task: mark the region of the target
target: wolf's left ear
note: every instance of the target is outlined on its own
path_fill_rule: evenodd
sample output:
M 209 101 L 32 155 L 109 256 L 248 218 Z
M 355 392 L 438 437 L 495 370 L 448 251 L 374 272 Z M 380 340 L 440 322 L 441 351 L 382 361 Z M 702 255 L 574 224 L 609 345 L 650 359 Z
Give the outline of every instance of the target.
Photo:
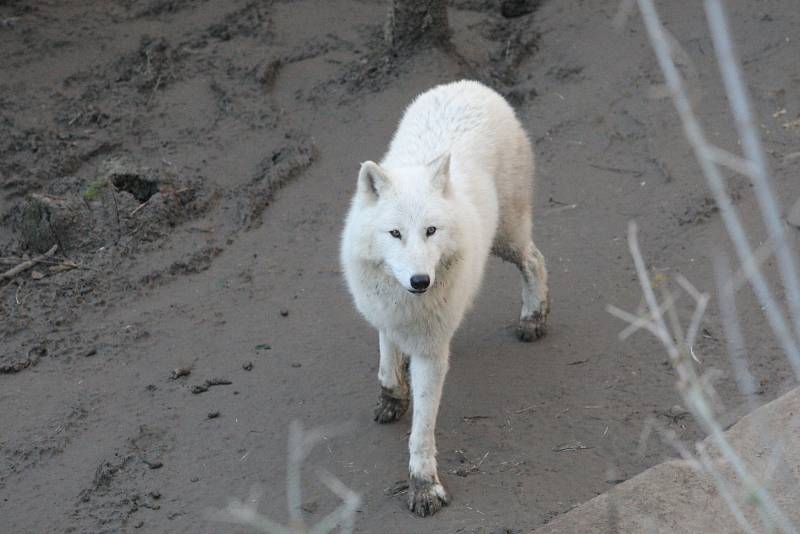
M 435 160 L 431 164 L 435 169 L 432 181 L 433 187 L 443 193 L 447 192 L 450 179 L 450 153 L 447 152 Z

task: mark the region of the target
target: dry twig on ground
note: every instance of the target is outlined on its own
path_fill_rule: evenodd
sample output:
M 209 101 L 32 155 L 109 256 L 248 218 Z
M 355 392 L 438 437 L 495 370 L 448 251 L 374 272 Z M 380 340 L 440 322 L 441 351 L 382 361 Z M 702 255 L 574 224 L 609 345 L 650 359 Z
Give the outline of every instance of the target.
M 0 274 L 0 280 L 9 279 L 41 262 L 54 255 L 58 249 L 58 245 L 53 245 L 47 252 L 31 259 L 23 262 L 16 266 Z

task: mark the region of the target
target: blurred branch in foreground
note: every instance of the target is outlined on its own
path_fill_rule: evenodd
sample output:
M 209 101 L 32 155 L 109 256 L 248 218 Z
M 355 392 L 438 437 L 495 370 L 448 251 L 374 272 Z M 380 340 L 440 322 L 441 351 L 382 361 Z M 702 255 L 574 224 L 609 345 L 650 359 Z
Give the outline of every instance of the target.
M 675 39 L 666 32 L 651 0 L 637 0 L 649 37 L 686 135 L 711 189 L 745 277 L 752 287 L 770 326 L 796 377 L 800 380 L 800 355 L 797 337 L 800 333 L 800 285 L 795 254 L 786 237 L 784 222 L 770 184 L 770 177 L 738 63 L 735 57 L 726 19 L 719 0 L 705 0 L 705 7 L 718 62 L 745 157 L 727 152 L 709 142 L 694 111 L 683 80 L 673 59 Z M 639 246 L 636 223 L 630 222 L 628 234 L 629 245 L 646 304 L 646 314 L 632 314 L 609 304 L 606 310 L 630 324 L 619 335 L 623 339 L 640 329 L 646 329 L 661 342 L 678 376 L 677 390 L 688 409 L 731 470 L 726 477 L 718 462 L 712 461 L 704 443 L 695 443 L 695 454 L 670 432 L 661 432 L 694 470 L 709 476 L 740 527 L 747 532 L 799 532 L 766 489 L 771 473 L 750 473 L 743 459 L 731 445 L 719 420 L 721 406 L 709 372 L 700 374 L 693 347 L 710 295 L 698 291 L 684 276 L 675 277 L 682 290 L 693 299 L 695 306 L 689 325 L 684 330 L 674 304 L 679 296 L 662 288 L 662 299 L 659 303 Z M 764 251 L 754 253 L 740 219 L 728 193 L 721 166 L 751 178 L 763 220 L 769 234 L 768 254 L 775 253 L 790 313 L 784 313 L 768 284 L 762 269 Z M 739 388 L 753 409 L 754 380 L 750 373 L 735 304 L 735 293 L 739 285 L 727 259 L 721 256 L 714 262 L 728 350 Z M 782 452 L 780 436 L 764 436 L 776 465 L 780 464 Z M 755 507 L 758 525 L 745 509 L 745 505 Z
M 324 428 L 318 427 L 305 432 L 299 422 L 295 421 L 290 425 L 287 468 L 287 498 L 289 517 L 289 526 L 284 526 L 257 512 L 259 503 L 263 497 L 263 491 L 257 488 L 252 489 L 249 497 L 244 502 L 233 498 L 225 509 L 214 511 L 209 515 L 212 520 L 248 526 L 259 532 L 274 534 L 326 534 L 338 529 L 343 533 L 353 533 L 355 514 L 361 503 L 361 497 L 352 491 L 333 475 L 323 470 L 316 472 L 319 480 L 343 501 L 341 505 L 313 526 L 306 526 L 302 514 L 301 470 L 304 461 L 313 448 L 332 433 L 339 433 L 340 429 Z

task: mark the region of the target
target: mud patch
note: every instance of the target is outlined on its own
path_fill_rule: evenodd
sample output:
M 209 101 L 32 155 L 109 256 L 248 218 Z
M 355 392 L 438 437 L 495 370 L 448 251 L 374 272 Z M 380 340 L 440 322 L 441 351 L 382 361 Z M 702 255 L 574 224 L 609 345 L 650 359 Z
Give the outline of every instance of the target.
M 160 493 L 146 490 L 149 479 L 148 473 L 163 466 L 163 457 L 171 448 L 171 441 L 162 429 L 142 425 L 135 436 L 129 439 L 124 447 L 117 451 L 112 458 L 104 461 L 96 468 L 91 484 L 80 493 L 73 513 L 82 523 L 92 525 L 91 529 L 100 529 L 105 532 L 116 531 L 120 528 L 128 526 L 132 515 L 142 509 L 158 510 Z
M 428 57 L 440 54 L 457 67 L 453 78 L 470 78 L 486 83 L 505 95 L 510 95 L 515 106 L 537 95 L 530 81 L 518 75 L 519 66 L 536 51 L 540 35 L 535 28 L 534 19 L 541 2 L 529 0 L 509 0 L 502 2 L 500 6 L 495 2 L 462 0 L 453 4 L 454 9 L 480 12 L 480 21 L 468 26 L 469 31 L 476 33 L 468 43 L 459 41 L 459 35 L 454 34 L 450 43 L 436 49 L 426 48 L 423 55 Z M 335 77 L 316 86 L 309 92 L 308 101 L 319 103 L 328 100 L 331 94 L 336 94 L 340 105 L 353 102 L 365 93 L 379 92 L 387 87 L 400 76 L 407 74 L 414 61 L 414 53 L 389 52 L 385 46 L 383 29 L 379 26 L 372 26 L 361 30 L 370 52 L 363 57 L 343 65 L 339 73 Z M 479 49 L 486 53 L 486 57 L 475 55 L 472 49 Z
M 223 249 L 219 247 L 209 246 L 193 253 L 185 260 L 174 261 L 168 268 L 160 271 L 153 271 L 142 278 L 141 283 L 151 287 L 166 283 L 171 279 L 178 276 L 196 274 L 205 271 L 210 267 L 213 260 L 223 252 Z
M 146 35 L 142 39 L 139 49 L 133 54 L 119 60 L 115 67 L 118 73 L 115 81 L 135 87 L 142 94 L 147 94 L 167 86 L 178 78 L 182 60 L 186 57 L 185 53 L 178 51 L 164 37 L 152 40 Z
M 688 206 L 682 214 L 678 216 L 678 225 L 700 224 L 708 222 L 719 210 L 713 198 L 709 197 L 704 197 L 697 201 L 695 205 Z
M 175 14 L 183 10 L 194 3 L 192 0 L 152 0 L 134 14 L 133 18 L 157 17 L 163 15 Z M 135 5 L 134 2 L 126 2 L 126 7 L 129 9 Z
M 152 170 L 111 159 L 102 164 L 98 177 L 90 181 L 69 177 L 52 182 L 45 192 L 32 194 L 10 212 L 12 227 L 18 232 L 21 249 L 41 253 L 56 245 L 66 254 L 82 253 L 125 240 L 151 241 L 166 233 L 164 228 L 201 214 L 207 208 L 197 196 L 199 185 L 190 180 L 178 178 L 166 180 L 159 179 Z M 150 209 L 141 213 L 143 203 L 150 203 Z
M 311 138 L 302 134 L 290 134 L 286 137 L 290 142 L 275 150 L 261 161 L 250 182 L 230 195 L 223 210 L 231 210 L 239 214 L 234 231 L 241 228 L 250 230 L 261 225 L 261 215 L 279 189 L 296 177 L 314 161 L 314 146 Z
M 35 366 L 40 362 L 41 358 L 47 355 L 47 349 L 41 346 L 29 349 L 26 359 L 11 359 L 7 362 L 0 361 L 0 374 L 14 374 L 24 370 Z
M 36 467 L 63 453 L 78 433 L 84 428 L 89 408 L 87 404 L 79 403 L 72 407 L 62 416 L 49 421 L 38 435 L 34 439 L 12 438 L 7 437 L 0 442 L 0 451 L 3 457 L 3 461 L 0 465 L 0 487 L 4 486 L 9 477 L 22 474 L 29 469 Z

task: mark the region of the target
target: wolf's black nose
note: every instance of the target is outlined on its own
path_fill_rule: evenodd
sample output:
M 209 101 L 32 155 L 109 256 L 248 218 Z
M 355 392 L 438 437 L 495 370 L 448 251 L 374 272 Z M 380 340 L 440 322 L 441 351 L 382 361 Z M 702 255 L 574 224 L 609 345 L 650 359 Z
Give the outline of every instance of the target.
M 411 287 L 416 290 L 424 290 L 428 288 L 430 284 L 430 277 L 425 274 L 415 274 L 410 278 Z

